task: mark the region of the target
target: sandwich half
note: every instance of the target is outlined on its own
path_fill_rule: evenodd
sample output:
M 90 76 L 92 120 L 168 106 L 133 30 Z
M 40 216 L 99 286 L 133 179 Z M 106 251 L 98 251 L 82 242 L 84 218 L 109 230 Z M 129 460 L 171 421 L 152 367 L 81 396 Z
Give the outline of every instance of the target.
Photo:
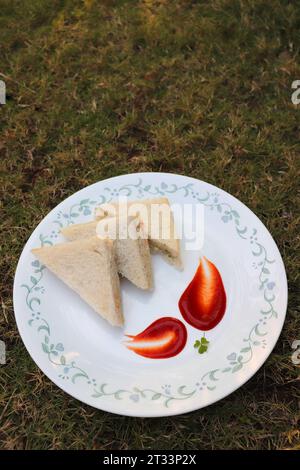
M 108 203 L 98 206 L 95 210 L 95 219 L 100 220 L 106 217 L 118 216 L 120 214 L 130 216 L 139 216 L 145 231 L 149 239 L 151 250 L 160 252 L 169 263 L 174 265 L 178 268 L 182 268 L 182 263 L 180 253 L 180 242 L 177 236 L 173 216 L 168 198 L 162 197 L 152 199 L 138 200 L 123 202 L 114 202 Z
M 102 240 L 95 236 L 89 238 L 61 244 L 33 249 L 32 252 L 39 260 L 44 265 L 51 271 L 61 280 L 78 294 L 85 301 L 101 316 L 113 326 L 122 326 L 124 322 L 122 310 L 119 279 L 115 259 L 114 245 L 112 241 L 107 239 Z
M 119 217 L 110 217 L 82 224 L 71 225 L 61 230 L 61 232 L 67 239 L 71 241 L 83 239 L 83 240 L 96 235 L 101 238 L 107 238 L 115 240 L 115 249 L 118 272 L 138 287 L 142 289 L 153 289 L 152 265 L 148 240 L 143 231 L 142 226 L 138 217 L 129 217 L 121 216 Z

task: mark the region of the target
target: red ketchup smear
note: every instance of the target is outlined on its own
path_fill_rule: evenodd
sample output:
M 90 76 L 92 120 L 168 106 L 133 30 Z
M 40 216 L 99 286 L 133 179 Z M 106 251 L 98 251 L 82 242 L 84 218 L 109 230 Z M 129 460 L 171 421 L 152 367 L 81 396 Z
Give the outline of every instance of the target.
M 153 359 L 163 359 L 172 357 L 180 353 L 183 349 L 187 340 L 187 331 L 185 325 L 178 319 L 171 317 L 162 317 L 151 324 L 143 331 L 135 336 L 131 335 L 125 335 L 132 340 L 125 344 L 127 348 L 142 356 Z
M 203 256 L 200 260 L 200 263 L 194 277 L 182 295 L 179 301 L 179 308 L 184 319 L 191 325 L 199 330 L 206 331 L 212 329 L 220 322 L 224 315 L 226 307 L 226 295 L 221 276 L 219 272 L 213 263 Z

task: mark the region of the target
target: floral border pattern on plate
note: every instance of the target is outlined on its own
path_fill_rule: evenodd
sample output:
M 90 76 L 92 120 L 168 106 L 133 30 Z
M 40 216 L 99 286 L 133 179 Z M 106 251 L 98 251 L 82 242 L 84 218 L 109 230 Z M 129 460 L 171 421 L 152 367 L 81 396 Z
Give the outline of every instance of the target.
M 259 241 L 257 230 L 242 225 L 240 214 L 229 203 L 220 201 L 220 195 L 216 192 L 201 194 L 194 188 L 194 183 L 189 183 L 183 186 L 162 182 L 158 185 L 144 184 L 141 177 L 136 184 L 125 184 L 118 188 L 105 187 L 98 201 L 86 198 L 71 206 L 68 211 L 58 211 L 53 222 L 54 229 L 48 235 L 40 234 L 39 238 L 42 246 L 53 244 L 61 228 L 74 223 L 79 215 L 88 216 L 92 214 L 92 209 L 97 205 L 109 202 L 119 196 L 142 198 L 146 196 L 165 196 L 180 192 L 185 197 L 189 197 L 196 202 L 202 204 L 221 218 L 222 222 L 231 224 L 238 237 L 248 242 L 253 258 L 252 268 L 258 271 L 259 287 L 264 305 L 260 312 L 260 317 L 244 339 L 241 347 L 238 351 L 234 351 L 227 356 L 228 363 L 226 367 L 210 370 L 200 377 L 193 386 L 182 385 L 173 390 L 171 385 L 165 384 L 161 386 L 161 390 L 145 389 L 138 388 L 110 390 L 107 383 L 98 383 L 97 379 L 92 377 L 74 361 L 67 361 L 63 343 L 54 341 L 51 334 L 51 328 L 46 318 L 43 317 L 41 310 L 42 298 L 45 291 L 42 281 L 45 267 L 37 260 L 33 261 L 31 265 L 33 271 L 27 284 L 20 286 L 25 289 L 25 300 L 30 316 L 27 324 L 42 336 L 41 349 L 51 363 L 59 368 L 59 379 L 63 381 L 69 381 L 76 385 L 77 380 L 84 380 L 91 390 L 90 395 L 95 398 L 110 396 L 117 400 L 130 399 L 133 403 L 137 403 L 141 400 L 159 400 L 167 408 L 173 401 L 187 400 L 199 392 L 206 390 L 212 391 L 216 389 L 218 381 L 226 374 L 235 374 L 253 359 L 256 347 L 266 348 L 267 324 L 271 318 L 277 318 L 277 314 L 274 308 L 275 296 L 273 292 L 276 283 L 272 280 L 271 267 L 276 260 L 269 259 L 266 249 Z

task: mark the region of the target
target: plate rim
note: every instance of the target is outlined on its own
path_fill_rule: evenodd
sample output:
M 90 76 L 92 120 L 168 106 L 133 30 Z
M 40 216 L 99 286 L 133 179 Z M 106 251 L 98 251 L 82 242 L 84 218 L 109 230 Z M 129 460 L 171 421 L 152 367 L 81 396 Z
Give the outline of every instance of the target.
M 44 216 L 33 230 L 24 245 L 17 264 L 15 272 L 13 290 L 13 299 L 14 313 L 18 331 L 25 347 L 31 358 L 48 379 L 66 393 L 79 401 L 97 409 L 119 415 L 134 417 L 158 417 L 171 416 L 183 414 L 198 410 L 216 403 L 228 396 L 234 393 L 252 378 L 266 362 L 276 345 L 281 334 L 286 317 L 288 301 L 288 288 L 287 277 L 284 263 L 280 252 L 276 242 L 268 229 L 255 213 L 245 204 L 237 198 L 223 189 L 208 182 L 192 177 L 180 174 L 164 172 L 136 172 L 115 176 L 101 180 L 84 187 L 65 198 L 52 209 Z M 285 297 L 282 309 L 282 317 L 279 321 L 276 334 L 272 335 L 273 340 L 269 346 L 268 350 L 259 366 L 249 373 L 245 379 L 241 378 L 237 387 L 230 392 L 220 393 L 217 399 L 213 399 L 207 404 L 199 405 L 192 404 L 188 405 L 188 402 L 184 402 L 181 409 L 163 408 L 149 412 L 132 411 L 127 411 L 125 402 L 122 412 L 113 409 L 112 401 L 105 402 L 101 401 L 99 406 L 89 401 L 88 397 L 82 397 L 75 387 L 72 392 L 55 378 L 51 377 L 44 369 L 42 362 L 39 357 L 35 358 L 28 345 L 26 343 L 22 334 L 21 322 L 16 313 L 16 306 L 17 288 L 16 279 L 22 264 L 22 259 L 31 240 L 42 224 L 45 218 L 49 217 L 59 210 L 60 206 L 67 204 L 68 200 L 91 188 L 95 187 L 100 183 L 110 183 L 120 178 L 135 177 L 142 178 L 150 174 L 162 177 L 179 177 L 196 184 L 203 183 L 210 186 L 212 189 L 217 190 L 229 197 L 245 209 L 250 212 L 255 221 L 266 231 L 275 248 L 277 258 L 281 265 L 282 271 L 282 285 L 284 283 L 284 291 Z

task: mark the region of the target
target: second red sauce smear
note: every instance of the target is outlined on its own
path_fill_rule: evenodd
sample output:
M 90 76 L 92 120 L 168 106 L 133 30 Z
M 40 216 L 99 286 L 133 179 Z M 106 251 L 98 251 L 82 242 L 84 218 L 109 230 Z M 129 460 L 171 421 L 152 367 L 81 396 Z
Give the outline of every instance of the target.
M 163 359 L 172 357 L 180 353 L 186 344 L 187 338 L 187 331 L 185 325 L 178 319 L 171 317 L 162 317 L 151 324 L 143 331 L 135 336 L 131 335 L 126 335 L 130 340 L 125 344 L 127 348 L 133 351 L 137 354 L 148 358 L 157 359 Z
M 182 295 L 179 301 L 179 308 L 184 319 L 191 325 L 199 330 L 206 331 L 215 327 L 222 319 L 224 315 L 226 307 L 226 296 L 225 291 L 220 273 L 213 263 L 203 256 L 200 261 L 198 268 L 194 277 Z

